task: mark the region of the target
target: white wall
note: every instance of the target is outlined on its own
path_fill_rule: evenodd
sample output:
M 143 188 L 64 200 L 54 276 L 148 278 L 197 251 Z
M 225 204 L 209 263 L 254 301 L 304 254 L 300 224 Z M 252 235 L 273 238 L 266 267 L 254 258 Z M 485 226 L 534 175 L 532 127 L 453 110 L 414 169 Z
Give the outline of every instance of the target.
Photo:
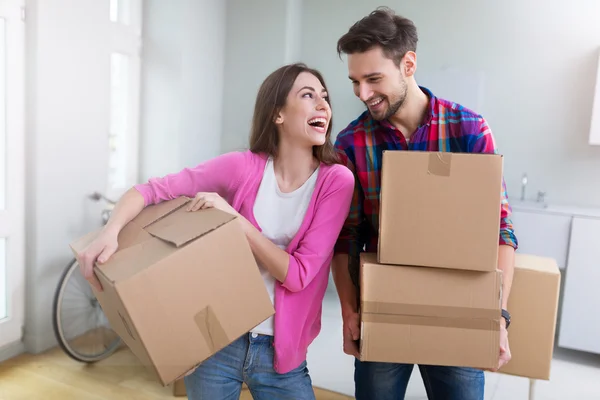
M 225 15 L 226 3 L 221 0 L 146 0 L 144 4 L 144 42 L 142 76 L 141 144 L 140 148 L 141 164 L 140 179 L 145 180 L 153 176 L 161 176 L 198 163 L 219 154 L 222 125 L 223 93 L 225 50 Z
M 447 2 L 425 0 L 420 2 L 390 1 L 386 5 L 414 20 L 419 31 L 417 80 L 420 84 L 429 85 L 435 94 L 465 103 L 488 119 L 505 159 L 505 174 L 511 199 L 520 197 L 520 182 L 523 172 L 529 175 L 528 197 L 534 199 L 538 190 L 546 191 L 550 203 L 600 206 L 600 147 L 588 145 L 594 85 L 600 45 L 600 25 L 596 22 L 600 11 L 600 3 L 588 0 L 576 0 L 568 6 L 556 0 L 544 2 L 542 18 L 538 2 L 507 1 L 500 4 L 462 0 Z M 356 21 L 381 4 L 375 0 L 307 0 L 294 2 L 229 0 L 227 11 L 227 34 L 222 151 L 246 147 L 255 94 L 264 77 L 283 62 L 300 60 L 323 71 L 328 84 L 333 104 L 334 132 L 338 132 L 365 108 L 354 96 L 348 79 L 345 58 L 339 59 L 336 52 L 336 41 Z M 301 9 L 302 13 L 290 19 L 287 10 Z M 265 23 L 257 23 L 266 19 L 267 11 L 272 14 Z M 456 84 L 457 78 L 468 85 Z M 300 30 L 300 40 L 293 37 Z
M 255 97 L 262 82 L 269 74 L 279 67 L 290 62 L 300 61 L 300 51 L 301 29 L 306 29 L 301 23 L 302 0 L 227 0 L 227 23 L 225 65 L 225 82 L 223 96 L 223 131 L 221 139 L 221 152 L 247 149 Z
M 108 151 L 109 96 L 109 3 L 92 0 L 30 0 L 28 4 L 27 43 L 28 71 L 27 172 L 27 291 L 25 344 L 29 352 L 43 351 L 56 343 L 51 325 L 52 301 L 60 273 L 72 257 L 69 247 L 70 242 L 100 225 L 100 206 L 85 199 L 89 193 L 106 188 Z M 225 4 L 219 0 L 172 0 L 167 3 L 159 0 L 147 0 L 144 18 L 145 34 L 142 105 L 141 164 L 140 179 L 171 172 L 217 155 L 220 149 L 225 31 Z
M 28 350 L 34 352 L 41 351 L 55 344 L 51 322 L 53 294 L 61 272 L 72 256 L 68 242 L 98 226 L 100 220 L 99 208 L 85 199 L 86 194 L 106 188 L 108 149 L 107 134 L 108 130 L 109 50 L 105 30 L 108 23 L 109 3 L 92 0 L 29 0 L 28 4 L 27 39 L 27 157 L 26 264 L 26 312 L 25 343 Z
M 439 70 L 450 67 L 465 72 L 466 78 L 480 74 L 483 78 L 481 104 L 476 110 L 487 118 L 505 157 L 505 173 L 511 199 L 520 197 L 520 179 L 523 172 L 529 175 L 528 196 L 535 197 L 537 190 L 547 191 L 549 203 L 600 206 L 600 147 L 589 146 L 588 142 L 597 57 L 600 41 L 600 1 L 576 0 L 567 5 L 562 1 L 530 2 L 511 0 L 500 3 L 459 0 L 448 2 L 426 0 L 417 2 L 387 1 L 387 5 L 415 21 L 419 32 L 417 80 L 422 84 L 439 81 Z M 334 106 L 335 132 L 343 127 L 364 109 L 352 93 L 345 62 L 339 59 L 336 52 L 336 41 L 356 21 L 380 5 L 379 1 L 363 0 L 333 0 L 329 1 L 305 0 L 303 19 L 310 22 L 310 28 L 304 26 L 301 55 L 305 61 L 322 70 L 329 86 Z M 477 98 L 449 83 L 443 87 L 432 86 L 433 93 L 449 93 L 453 100 Z

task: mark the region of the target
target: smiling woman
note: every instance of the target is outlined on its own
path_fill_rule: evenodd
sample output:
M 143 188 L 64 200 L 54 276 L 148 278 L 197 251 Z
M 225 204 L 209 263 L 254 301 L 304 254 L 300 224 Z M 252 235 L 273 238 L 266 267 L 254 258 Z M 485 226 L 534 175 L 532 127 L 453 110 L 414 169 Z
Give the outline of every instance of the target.
M 322 302 L 327 286 L 334 245 L 347 216 L 354 188 L 354 178 L 350 170 L 338 163 L 331 141 L 331 109 L 325 83 L 320 73 L 302 64 L 293 64 L 279 68 L 269 75 L 262 84 L 257 95 L 251 130 L 249 151 L 227 153 L 193 167 L 132 187 L 118 202 L 101 234 L 84 252 L 78 255 L 83 275 L 101 291 L 101 287 L 92 271 L 95 261 L 106 262 L 118 248 L 117 238 L 122 228 L 146 206 L 182 196 L 194 197 L 188 208 L 189 212 L 214 207 L 236 216 L 246 236 L 258 265 L 268 294 L 275 308 L 275 314 L 214 355 L 185 377 L 188 398 L 193 400 L 239 398 L 242 382 L 246 383 L 252 392 L 264 399 L 290 397 L 301 400 L 315 398 L 306 363 L 307 349 L 319 332 Z

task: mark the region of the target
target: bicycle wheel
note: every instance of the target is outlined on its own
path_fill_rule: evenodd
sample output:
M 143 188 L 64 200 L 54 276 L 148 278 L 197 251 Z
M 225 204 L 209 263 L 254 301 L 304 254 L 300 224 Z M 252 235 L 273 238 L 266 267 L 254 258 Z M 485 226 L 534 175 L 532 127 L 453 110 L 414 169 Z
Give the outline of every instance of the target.
M 56 337 L 61 348 L 72 358 L 80 362 L 91 363 L 99 361 L 111 355 L 121 345 L 121 339 L 111 328 L 109 323 L 89 284 L 79 271 L 79 265 L 76 259 L 73 259 L 64 270 L 55 293 L 53 304 L 53 324 Z

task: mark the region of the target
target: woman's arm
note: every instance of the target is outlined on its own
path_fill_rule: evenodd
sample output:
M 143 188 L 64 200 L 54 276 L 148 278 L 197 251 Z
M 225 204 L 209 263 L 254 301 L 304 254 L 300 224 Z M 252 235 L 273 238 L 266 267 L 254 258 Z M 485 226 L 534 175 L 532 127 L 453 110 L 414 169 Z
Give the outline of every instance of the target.
M 100 232 L 98 236 L 87 246 L 83 252 L 77 254 L 77 258 L 80 265 L 80 270 L 82 274 L 89 283 L 99 291 L 102 291 L 102 286 L 92 270 L 97 260 L 100 263 L 105 263 L 116 251 L 118 247 L 117 239 L 119 234 L 123 227 L 138 215 L 144 209 L 144 198 L 136 189 L 131 188 L 122 196 L 115 206 L 107 223 Z
M 128 190 L 116 204 L 107 223 L 100 233 L 84 251 L 77 255 L 81 272 L 84 276 L 97 290 L 102 291 L 102 286 L 94 273 L 93 268 L 96 262 L 105 263 L 118 249 L 117 239 L 120 231 L 148 205 L 153 204 L 183 196 L 194 197 L 198 191 L 213 191 L 229 198 L 239 182 L 239 171 L 244 169 L 239 167 L 244 165 L 247 159 L 244 153 L 236 152 L 225 154 L 200 164 L 193 168 L 187 168 L 177 173 L 158 178 L 152 178 L 147 183 L 138 185 Z
M 242 173 L 248 165 L 249 160 L 248 152 L 230 152 L 204 162 L 193 168 L 186 168 L 175 174 L 170 174 L 160 178 L 150 178 L 147 183 L 134 186 L 142 194 L 145 201 L 145 205 L 154 204 L 184 196 L 192 198 L 199 192 L 214 192 L 228 200 L 235 191 L 240 182 Z
M 252 250 L 256 258 L 269 272 L 289 290 L 294 292 L 302 290 L 308 285 L 317 274 L 326 260 L 331 257 L 334 246 L 348 213 L 354 189 L 354 179 L 352 173 L 345 167 L 341 167 L 329 178 L 332 182 L 316 205 L 317 209 L 310 225 L 295 252 L 290 254 L 276 246 L 249 222 L 244 218 L 240 219 Z
M 120 231 L 143 210 L 145 206 L 142 194 L 133 187 L 126 192 L 116 204 L 106 225 L 104 226 L 103 231 L 115 236 L 115 239 Z M 103 262 L 109 257 L 99 256 L 98 261 Z

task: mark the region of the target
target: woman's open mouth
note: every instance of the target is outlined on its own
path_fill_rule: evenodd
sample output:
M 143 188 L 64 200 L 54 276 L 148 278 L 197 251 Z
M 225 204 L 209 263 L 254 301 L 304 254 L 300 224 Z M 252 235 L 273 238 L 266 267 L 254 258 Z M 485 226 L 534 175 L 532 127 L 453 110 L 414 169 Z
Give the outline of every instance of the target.
M 308 123 L 312 128 L 321 133 L 325 133 L 326 131 L 327 123 L 327 119 L 322 117 L 317 117 L 309 120 Z

